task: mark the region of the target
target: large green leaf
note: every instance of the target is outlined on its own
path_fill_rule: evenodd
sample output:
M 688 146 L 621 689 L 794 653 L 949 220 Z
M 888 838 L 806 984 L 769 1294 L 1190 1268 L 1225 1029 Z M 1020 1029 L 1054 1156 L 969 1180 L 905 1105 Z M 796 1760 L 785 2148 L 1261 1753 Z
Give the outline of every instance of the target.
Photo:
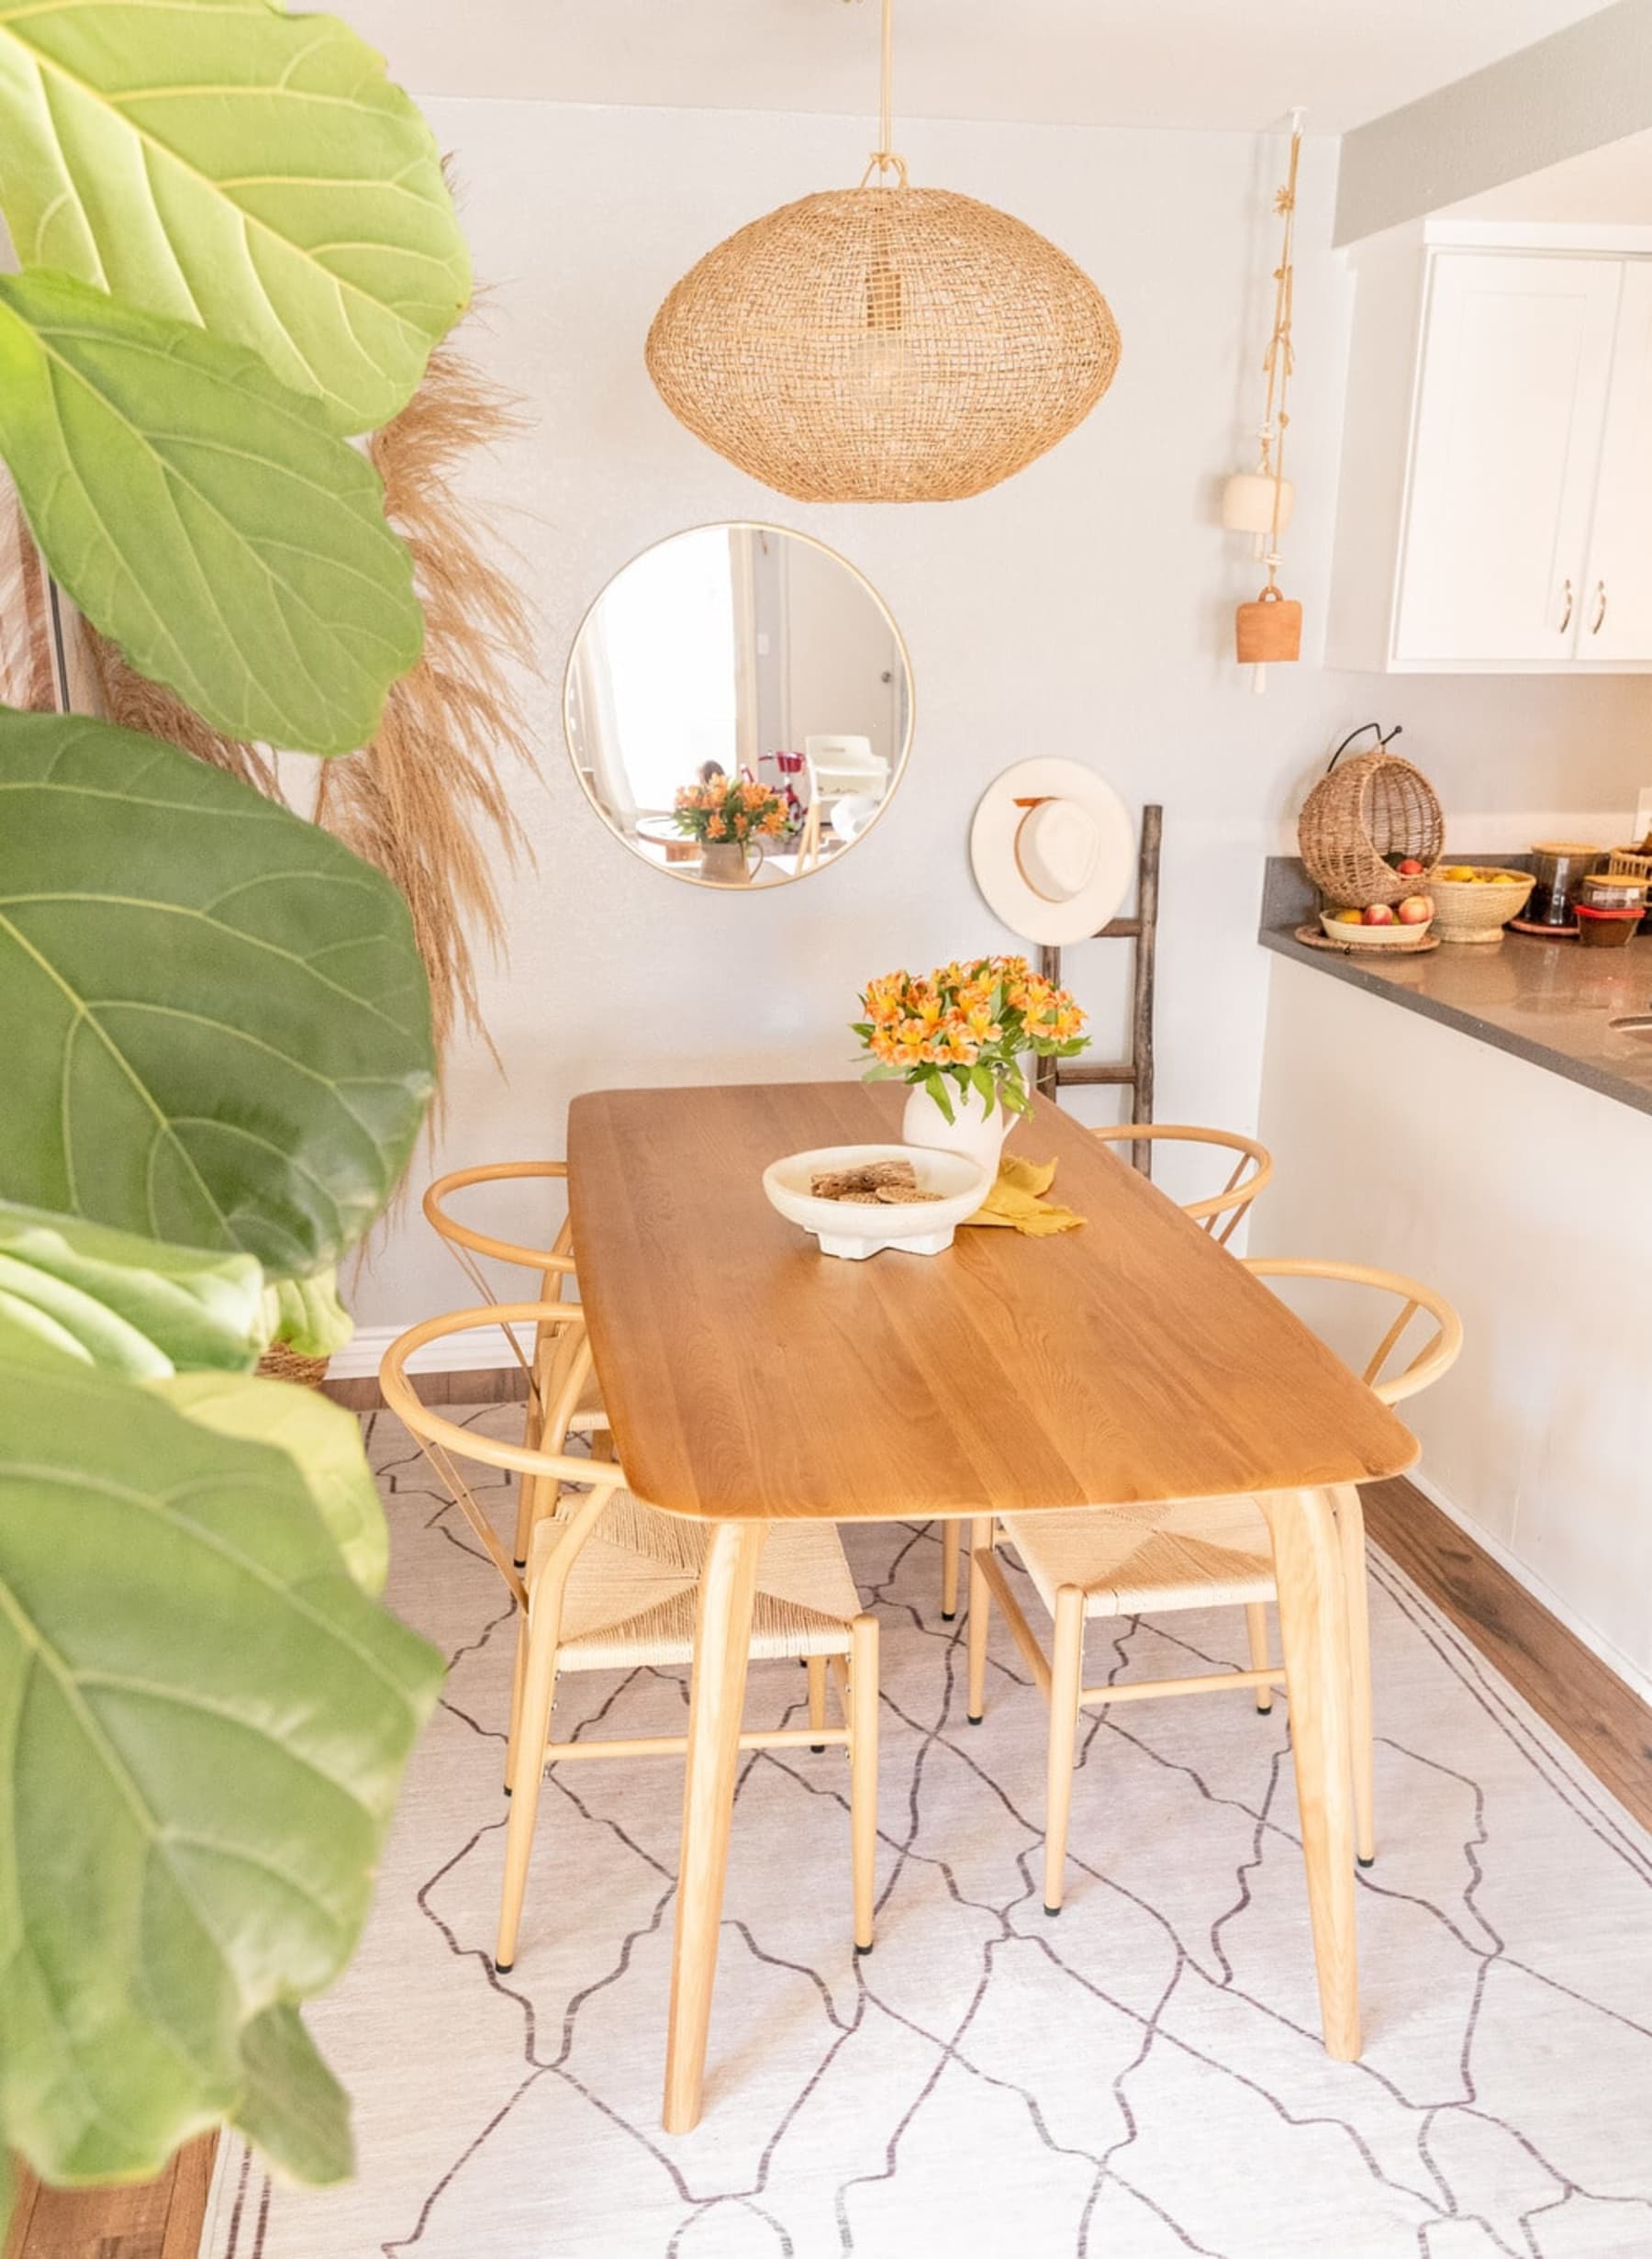
M 205 1367 L 239 1374 L 254 1361 L 264 1336 L 264 1292 L 261 1268 L 251 1257 L 167 1246 L 133 1234 L 0 1200 L 0 1356 L 19 1356 L 48 1348 L 131 1378 L 147 1378 Z
M 70 1213 L 186 1246 L 245 1249 L 276 1275 L 307 1275 L 336 1258 L 365 1231 L 403 1169 L 433 1087 L 428 989 L 401 895 L 329 835 L 211 767 L 159 741 L 88 721 L 0 711 L 0 1197 Z
M 331 1983 L 354 1950 L 406 1757 L 440 1684 L 440 1658 L 358 1589 L 285 1453 L 207 1432 L 144 1390 L 68 1366 L 0 1371 L 0 1742 L 10 1761 L 0 1772 L 0 2132 L 50 2181 L 71 2182 L 156 2171 L 178 2141 L 217 2117 L 247 2118 L 296 2170 L 334 2170 L 326 2129 L 338 2119 L 314 2053 L 295 2044 L 287 2018 L 262 2020 Z
M 318 395 L 333 430 L 360 432 L 386 421 L 412 394 L 430 347 L 450 328 L 469 296 L 468 263 L 430 130 L 408 97 L 385 82 L 380 59 L 343 24 L 324 15 L 294 16 L 252 0 L 0 0 L 0 202 L 23 265 L 59 268 L 151 311 L 173 316 L 257 350 L 288 386 Z
M 347 753 L 373 737 L 388 687 L 418 659 L 423 629 L 407 551 L 384 523 L 382 482 L 362 453 L 327 430 L 317 404 L 282 386 L 256 355 L 176 320 L 140 312 L 61 274 L 0 275 L 0 446 L 47 564 L 94 624 L 114 639 L 143 675 L 168 685 L 226 734 L 319 754 Z
M 153 1390 L 184 1416 L 215 1432 L 280 1448 L 292 1459 L 317 1510 L 339 1547 L 351 1574 L 363 1590 L 375 1596 L 383 1592 L 388 1563 L 388 1534 L 382 1505 L 364 1450 L 358 1419 L 313 1389 L 250 1375 L 203 1371 L 177 1374 L 153 1381 Z
M 354 1322 L 340 1300 L 336 1270 L 329 1268 L 310 1278 L 283 1280 L 267 1285 L 264 1304 L 264 1329 L 268 1340 L 284 1344 L 301 1356 L 328 1357 L 347 1344 L 354 1335 Z

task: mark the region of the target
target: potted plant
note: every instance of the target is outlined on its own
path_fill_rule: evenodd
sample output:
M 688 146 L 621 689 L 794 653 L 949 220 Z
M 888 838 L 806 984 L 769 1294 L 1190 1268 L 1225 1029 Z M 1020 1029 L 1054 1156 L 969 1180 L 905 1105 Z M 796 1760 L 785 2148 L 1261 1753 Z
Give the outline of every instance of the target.
M 1030 1097 L 1021 1056 L 1072 1057 L 1086 1047 L 1085 1015 L 1068 992 L 1035 973 L 1023 956 L 996 956 L 950 964 L 918 978 L 901 970 L 871 980 L 861 1000 L 866 1017 L 852 1025 L 874 1060 L 864 1079 L 900 1079 L 911 1085 L 901 1132 L 907 1143 L 965 1152 L 996 1171 L 1000 1149 L 1013 1117 L 1028 1111 Z
M 430 1104 L 435 1069 L 430 990 L 403 895 L 331 835 L 182 746 L 73 713 L 0 708 L 0 1011 L 7 1069 L 0 1135 L 0 2235 L 14 2153 L 44 2181 L 78 2186 L 143 2178 L 188 2137 L 227 2120 L 295 2179 L 326 2184 L 352 2169 L 348 2103 L 304 2029 L 302 2002 L 335 1981 L 356 1946 L 407 1756 L 441 1684 L 442 1659 L 383 1605 L 387 1532 L 356 1421 L 320 1396 L 254 1374 L 273 1330 L 319 1353 L 337 1337 L 329 1279 L 395 1191 Z M 48 572 L 135 674 L 177 696 L 215 742 L 338 757 L 374 740 L 391 688 L 419 661 L 423 624 L 410 554 L 385 521 L 381 479 L 357 442 L 399 416 L 469 295 L 468 262 L 429 127 L 367 47 L 337 19 L 252 5 L 172 11 L 106 0 L 94 35 L 71 36 L 60 11 L 0 19 L 0 207 L 18 269 L 0 276 L 0 453 Z M 304 161 L 325 135 L 326 179 Z
M 709 882 L 724 885 L 748 884 L 753 872 L 749 855 L 754 846 L 761 864 L 765 841 L 788 838 L 795 825 L 783 795 L 763 783 L 732 779 L 718 770 L 709 779 L 677 789 L 675 818 L 678 830 L 701 842 L 701 876 Z

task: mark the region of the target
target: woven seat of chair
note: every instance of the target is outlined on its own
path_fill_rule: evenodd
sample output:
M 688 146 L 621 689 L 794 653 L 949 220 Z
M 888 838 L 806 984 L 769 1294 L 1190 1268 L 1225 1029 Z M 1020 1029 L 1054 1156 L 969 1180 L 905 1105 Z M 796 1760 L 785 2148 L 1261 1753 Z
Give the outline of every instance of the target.
M 698 1586 L 709 1537 L 709 1526 L 669 1516 L 620 1489 L 613 1497 L 576 1560 L 564 1597 L 558 1655 L 558 1670 L 689 1666 L 693 1658 Z M 826 1523 L 781 1523 L 772 1527 L 760 1556 L 750 1654 L 754 1661 L 849 1653 L 850 1622 L 861 1605 L 835 1527 Z M 530 1591 L 564 1533 L 572 1505 L 565 1502 L 557 1517 L 540 1522 L 533 1535 L 529 1580 Z
M 594 1369 L 588 1376 L 568 1424 L 571 1433 L 588 1433 L 595 1429 L 607 1428 L 608 1417 Z
M 1075 1584 L 1086 1592 L 1086 1616 L 1170 1611 L 1191 1606 L 1259 1603 L 1274 1598 L 1275 1585 L 1269 1534 L 1259 1507 L 1247 1496 L 1013 1515 L 1000 1526 L 1053 1615 L 1058 1588 Z

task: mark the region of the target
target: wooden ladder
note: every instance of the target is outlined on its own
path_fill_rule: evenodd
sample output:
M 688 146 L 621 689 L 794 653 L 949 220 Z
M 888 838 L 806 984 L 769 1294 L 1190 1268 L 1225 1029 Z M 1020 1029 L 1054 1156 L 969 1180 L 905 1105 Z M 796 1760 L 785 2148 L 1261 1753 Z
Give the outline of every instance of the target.
M 1149 1123 L 1154 1119 L 1154 1028 L 1156 934 L 1163 807 L 1155 803 L 1143 808 L 1135 915 L 1112 919 L 1092 938 L 1130 940 L 1135 944 L 1129 1058 L 1113 1063 L 1040 1057 L 1036 1064 L 1035 1089 L 1054 1098 L 1064 1089 L 1085 1086 L 1121 1086 L 1132 1091 L 1132 1121 Z M 1039 953 L 1039 972 L 1059 986 L 1062 982 L 1062 951 L 1046 945 Z M 1133 1163 L 1144 1175 L 1151 1175 L 1151 1146 L 1139 1139 L 1132 1144 Z

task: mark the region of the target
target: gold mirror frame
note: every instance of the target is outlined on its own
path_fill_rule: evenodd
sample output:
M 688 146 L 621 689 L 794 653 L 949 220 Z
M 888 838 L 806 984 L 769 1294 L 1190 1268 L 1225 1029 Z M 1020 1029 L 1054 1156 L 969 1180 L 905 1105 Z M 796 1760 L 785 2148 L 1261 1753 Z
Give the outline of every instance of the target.
M 585 631 L 610 589 L 641 559 L 692 533 L 710 531 L 751 531 L 803 542 L 832 560 L 857 581 L 887 622 L 906 679 L 906 726 L 883 800 L 876 814 L 837 856 L 790 875 L 784 884 L 794 885 L 832 868 L 878 828 L 905 777 L 915 735 L 917 687 L 910 650 L 898 621 L 875 584 L 852 560 L 814 535 L 768 520 L 719 519 L 679 528 L 642 548 L 608 576 L 583 612 L 569 646 L 563 677 L 562 715 L 565 752 L 586 801 L 607 834 L 650 870 L 709 891 L 768 896 L 777 889 L 746 882 L 709 879 L 691 869 L 657 860 L 616 827 L 577 759 L 572 724 L 575 667 Z

